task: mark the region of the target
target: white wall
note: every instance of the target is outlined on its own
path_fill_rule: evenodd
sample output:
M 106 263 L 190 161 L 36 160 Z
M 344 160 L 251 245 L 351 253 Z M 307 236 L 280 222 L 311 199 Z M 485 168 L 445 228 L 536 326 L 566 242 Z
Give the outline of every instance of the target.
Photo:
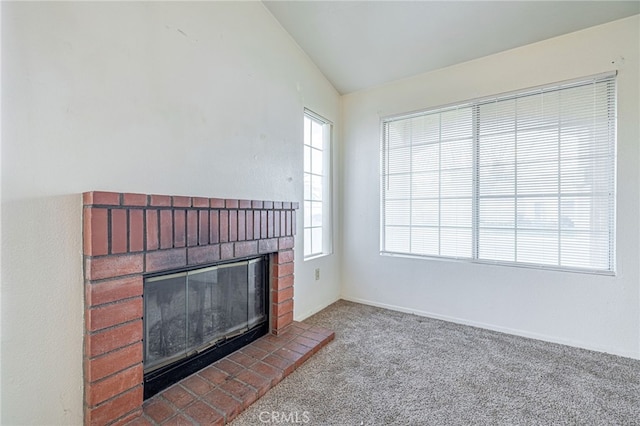
M 303 107 L 309 107 L 335 122 L 340 135 L 340 97 L 308 58 L 299 49 L 260 2 L 15 3 L 2 3 L 2 387 L 2 424 L 82 424 L 82 348 L 83 292 L 81 256 L 81 192 L 95 190 L 255 199 L 302 201 L 302 131 Z M 314 266 L 296 258 L 296 319 L 333 302 L 339 295 L 338 253 L 321 260 L 325 279 L 316 283 L 308 269 Z
M 344 298 L 450 320 L 632 357 L 640 359 L 640 286 L 639 253 L 640 136 L 639 16 L 600 26 L 352 94 L 343 97 L 344 235 L 342 277 Z M 618 69 L 618 129 L 617 276 L 613 277 L 456 262 L 379 256 L 379 162 L 381 117 L 603 72 Z

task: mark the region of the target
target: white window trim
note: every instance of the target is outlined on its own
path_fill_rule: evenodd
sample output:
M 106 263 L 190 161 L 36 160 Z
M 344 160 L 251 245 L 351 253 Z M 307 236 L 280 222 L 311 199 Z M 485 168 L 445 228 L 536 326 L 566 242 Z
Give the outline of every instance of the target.
M 617 267 L 616 244 L 617 167 L 616 154 L 616 130 L 615 77 L 617 72 L 613 71 L 592 76 L 574 79 L 510 92 L 432 108 L 382 117 L 380 123 L 381 147 L 380 164 L 381 190 L 380 209 L 380 254 L 384 256 L 423 259 L 430 259 L 443 261 L 482 264 L 537 269 L 611 276 L 615 276 Z M 461 258 L 410 253 L 401 253 L 385 250 L 385 233 L 384 198 L 386 147 L 385 124 L 397 120 L 418 117 L 431 112 L 443 111 L 483 104 L 495 100 L 504 100 L 523 96 L 554 88 L 561 89 L 581 84 L 587 81 L 599 81 L 613 78 L 614 88 L 613 120 L 614 125 L 613 148 L 613 166 L 611 171 L 613 182 L 613 208 L 610 226 L 609 255 L 611 260 L 609 270 L 532 263 L 517 261 L 503 261 L 483 259 L 478 258 L 477 219 L 477 213 L 473 213 L 473 228 L 474 240 L 472 246 L 472 258 Z M 477 196 L 477 185 L 474 181 L 474 200 Z M 476 150 L 477 137 L 474 133 L 474 153 Z M 477 166 L 475 158 L 474 159 L 474 174 Z
M 305 204 L 304 196 L 302 205 L 303 215 L 303 231 L 302 235 L 303 241 L 303 253 L 304 261 L 312 260 L 331 255 L 333 252 L 333 126 L 333 122 L 316 113 L 308 108 L 304 108 L 304 116 L 308 117 L 325 125 L 327 130 L 324 132 L 323 151 L 323 188 L 322 201 L 323 213 L 322 236 L 323 242 L 322 247 L 322 251 L 308 255 L 304 254 L 304 231 L 305 227 L 304 218 L 305 213 L 304 208 Z

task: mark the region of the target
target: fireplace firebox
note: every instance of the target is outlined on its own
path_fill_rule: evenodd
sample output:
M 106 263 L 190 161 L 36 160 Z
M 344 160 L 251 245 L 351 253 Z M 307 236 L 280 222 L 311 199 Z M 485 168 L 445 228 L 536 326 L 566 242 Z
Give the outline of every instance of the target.
M 144 280 L 143 300 L 144 310 L 144 393 L 145 399 L 254 340 L 266 334 L 268 330 L 268 256 L 237 260 L 199 268 L 147 276 Z

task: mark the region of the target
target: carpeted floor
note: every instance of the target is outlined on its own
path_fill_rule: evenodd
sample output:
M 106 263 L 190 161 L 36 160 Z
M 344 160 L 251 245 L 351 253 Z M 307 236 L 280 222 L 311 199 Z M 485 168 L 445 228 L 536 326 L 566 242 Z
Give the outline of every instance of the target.
M 343 301 L 339 301 L 304 322 L 334 329 L 336 339 L 233 421 L 232 426 L 275 424 L 353 425 L 640 425 L 640 361 L 490 331 Z

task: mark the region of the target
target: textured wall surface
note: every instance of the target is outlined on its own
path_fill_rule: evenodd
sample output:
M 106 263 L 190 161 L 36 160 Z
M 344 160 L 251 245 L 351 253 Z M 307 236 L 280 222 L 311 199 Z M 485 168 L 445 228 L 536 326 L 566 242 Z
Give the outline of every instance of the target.
M 2 424 L 77 424 L 82 422 L 82 341 L 83 315 L 81 193 L 88 191 L 181 195 L 256 200 L 302 201 L 302 155 L 303 109 L 308 107 L 339 124 L 341 98 L 260 2 L 201 2 L 59 3 L 2 3 L 2 419 Z M 338 261 L 334 255 L 323 259 L 323 283 L 313 281 L 313 265 L 297 257 L 296 318 L 330 303 L 339 296 Z

